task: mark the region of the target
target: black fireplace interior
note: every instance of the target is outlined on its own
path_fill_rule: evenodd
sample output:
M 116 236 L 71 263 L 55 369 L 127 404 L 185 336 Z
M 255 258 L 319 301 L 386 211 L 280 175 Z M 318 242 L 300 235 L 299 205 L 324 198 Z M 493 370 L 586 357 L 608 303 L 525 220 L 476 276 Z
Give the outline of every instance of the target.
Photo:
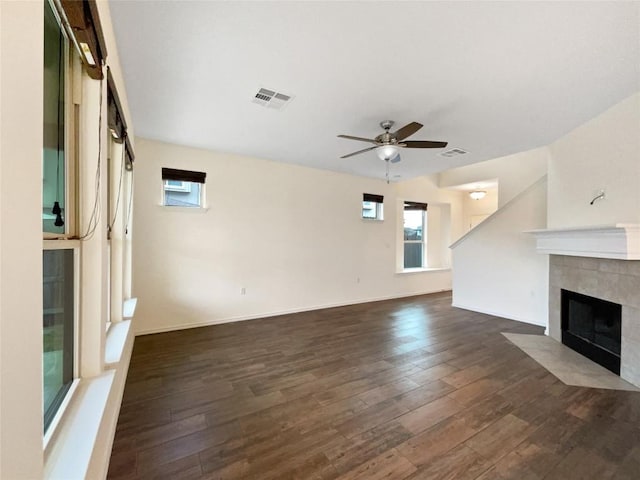
M 620 374 L 621 330 L 621 305 L 562 289 L 561 294 L 561 309 L 562 343 L 566 345 L 618 375 Z

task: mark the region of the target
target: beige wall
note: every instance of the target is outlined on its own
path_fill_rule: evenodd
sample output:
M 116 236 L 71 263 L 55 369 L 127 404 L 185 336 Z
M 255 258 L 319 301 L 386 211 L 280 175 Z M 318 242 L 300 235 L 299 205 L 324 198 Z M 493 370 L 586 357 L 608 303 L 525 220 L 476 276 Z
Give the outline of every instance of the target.
M 640 223 L 640 92 L 623 101 L 550 145 L 548 221 L 548 228 L 555 228 L 622 223 Z M 606 199 L 589 204 L 602 188 L 606 191 Z
M 458 168 L 451 169 L 440 173 L 438 183 L 441 188 L 445 188 L 487 180 L 498 179 L 498 207 L 502 207 L 528 187 L 547 174 L 547 165 L 549 158 L 549 153 L 547 147 L 542 147 L 531 150 Z
M 43 127 L 43 6 L 41 2 L 0 2 L 0 207 L 0 363 L 1 367 L 0 410 L 0 479 L 41 479 L 43 468 L 42 441 L 42 274 L 41 191 L 42 187 L 41 170 Z
M 460 193 L 439 190 L 430 177 L 400 184 L 387 184 L 383 181 L 257 159 L 165 144 L 137 138 L 135 216 L 137 236 L 134 242 L 134 288 L 139 298 L 137 332 L 151 332 L 385 298 L 450 289 L 450 271 L 397 274 L 398 237 L 402 227 L 402 200 L 429 202 L 430 211 L 454 215 L 454 223 L 441 219 L 448 238 L 432 244 L 431 260 L 440 266 L 448 263 L 447 246 L 451 236 L 460 235 Z M 163 166 L 205 171 L 207 175 L 206 192 L 208 211 L 199 211 L 161 207 L 161 170 Z M 361 220 L 361 200 L 364 192 L 384 195 L 384 222 Z

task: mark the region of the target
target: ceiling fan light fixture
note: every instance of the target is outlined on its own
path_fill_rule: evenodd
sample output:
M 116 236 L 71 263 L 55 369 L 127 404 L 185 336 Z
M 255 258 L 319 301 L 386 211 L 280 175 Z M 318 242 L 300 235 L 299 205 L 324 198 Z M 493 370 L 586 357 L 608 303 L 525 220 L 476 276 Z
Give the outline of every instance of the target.
M 471 199 L 475 200 L 479 200 L 485 197 L 487 193 L 486 191 L 481 191 L 477 190 L 475 191 L 469 192 L 469 195 Z
M 376 148 L 376 152 L 379 158 L 384 161 L 389 161 L 396 157 L 399 151 L 398 147 L 394 145 L 384 145 Z

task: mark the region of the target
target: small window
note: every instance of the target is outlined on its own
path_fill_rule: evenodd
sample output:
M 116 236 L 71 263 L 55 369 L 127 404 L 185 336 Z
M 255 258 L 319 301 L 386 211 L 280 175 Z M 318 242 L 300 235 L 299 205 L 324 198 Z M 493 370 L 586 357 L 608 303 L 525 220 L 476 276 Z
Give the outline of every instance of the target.
M 419 268 L 423 268 L 427 266 L 425 260 L 426 218 L 427 205 L 422 203 L 412 202 L 404 202 L 403 222 L 404 236 L 404 269 Z
M 365 219 L 379 220 L 383 220 L 383 196 L 381 195 L 363 193 L 362 210 L 362 218 Z
M 162 168 L 163 190 L 163 205 L 168 206 L 191 207 L 203 207 L 203 194 L 204 190 L 203 186 L 206 178 L 206 173 L 174 169 Z

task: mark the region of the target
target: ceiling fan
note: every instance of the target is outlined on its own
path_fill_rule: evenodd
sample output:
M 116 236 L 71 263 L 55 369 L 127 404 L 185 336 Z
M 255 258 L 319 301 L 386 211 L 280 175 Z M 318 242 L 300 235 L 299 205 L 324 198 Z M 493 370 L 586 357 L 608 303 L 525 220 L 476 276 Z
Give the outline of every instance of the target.
M 447 146 L 447 142 L 413 140 L 405 141 L 405 139 L 418 131 L 424 126 L 417 122 L 412 122 L 394 132 L 389 132 L 395 122 L 390 120 L 386 120 L 379 123 L 384 132 L 372 139 L 347 135 L 338 135 L 338 137 L 343 138 L 371 143 L 375 145 L 346 155 L 339 158 L 346 158 L 376 149 L 375 150 L 379 158 L 387 162 L 396 163 L 400 161 L 400 157 L 399 152 L 400 148 L 443 148 Z

